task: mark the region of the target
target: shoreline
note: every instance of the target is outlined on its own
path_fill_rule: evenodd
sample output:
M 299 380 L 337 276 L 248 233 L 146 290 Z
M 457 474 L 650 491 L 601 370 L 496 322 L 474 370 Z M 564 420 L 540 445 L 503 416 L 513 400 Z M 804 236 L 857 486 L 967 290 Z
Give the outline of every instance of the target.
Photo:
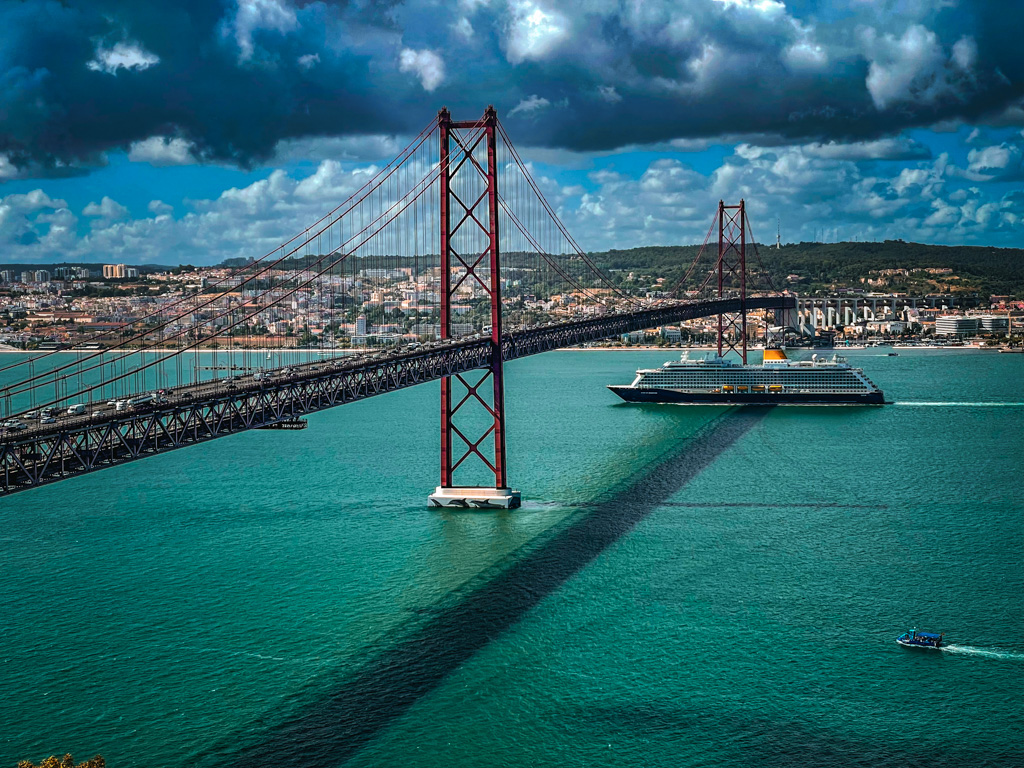
M 927 350 L 946 351 L 978 351 L 982 352 L 991 351 L 996 352 L 1000 351 L 1001 347 L 953 346 L 910 346 L 892 347 L 887 345 L 883 347 L 828 347 L 824 348 L 802 347 L 785 347 L 786 352 L 807 351 L 821 353 L 834 353 L 868 351 L 876 351 L 882 349 L 891 349 L 899 351 Z M 581 352 L 598 351 L 698 351 L 717 351 L 717 347 L 670 347 L 648 346 L 614 347 L 585 347 L 576 346 L 563 348 L 556 351 L 577 351 Z M 762 346 L 748 347 L 748 351 L 764 351 Z
M 329 352 L 300 348 L 203 349 L 191 350 L 181 354 L 219 354 L 230 355 L 253 354 L 290 354 L 299 353 L 314 354 L 325 358 L 358 354 L 367 352 L 376 353 L 388 350 L 382 347 L 367 348 L 338 348 Z M 882 345 L 875 347 L 785 347 L 788 352 L 806 350 L 821 353 L 887 349 L 908 351 L 912 350 L 945 351 L 1000 351 L 1003 347 L 995 346 L 990 347 L 969 345 L 961 346 L 918 345 L 903 346 Z M 717 350 L 717 346 L 700 346 L 682 347 L 647 345 L 626 346 L 598 346 L 594 347 L 572 346 L 553 351 L 567 351 L 588 352 L 595 351 L 618 352 L 643 351 L 688 351 L 709 352 Z M 80 350 L 72 349 L 21 350 L 4 345 L 0 347 L 0 353 L 44 355 L 59 353 L 86 355 L 104 351 L 97 349 Z M 150 348 L 145 350 L 131 349 L 118 351 L 130 354 L 151 353 L 162 353 L 171 354 L 179 351 L 174 348 Z M 750 346 L 747 351 L 764 351 L 762 346 Z

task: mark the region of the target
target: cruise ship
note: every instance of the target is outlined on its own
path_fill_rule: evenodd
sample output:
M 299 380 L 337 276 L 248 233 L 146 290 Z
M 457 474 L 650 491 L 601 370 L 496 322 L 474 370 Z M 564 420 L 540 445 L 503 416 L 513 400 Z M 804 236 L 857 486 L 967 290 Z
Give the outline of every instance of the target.
M 851 367 L 846 359 L 835 355 L 829 358 L 815 354 L 807 361 L 790 361 L 782 349 L 766 349 L 762 365 L 747 365 L 713 354 L 692 360 L 686 352 L 679 361 L 671 361 L 656 369 L 640 369 L 631 385 L 612 385 L 608 388 L 627 402 L 688 404 L 764 405 L 771 404 L 830 405 L 881 405 L 885 403 L 883 392 L 858 368 Z

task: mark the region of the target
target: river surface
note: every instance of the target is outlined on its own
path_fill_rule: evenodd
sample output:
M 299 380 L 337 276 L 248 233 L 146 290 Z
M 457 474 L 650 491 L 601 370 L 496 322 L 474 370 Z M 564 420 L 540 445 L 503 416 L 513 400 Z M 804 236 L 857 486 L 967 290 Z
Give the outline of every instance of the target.
M 848 354 L 896 403 L 887 407 L 739 409 L 621 405 L 604 385 L 630 382 L 635 367 L 661 364 L 672 352 L 557 351 L 507 365 L 509 479 L 524 493 L 524 508 L 509 512 L 431 511 L 424 502 L 437 481 L 438 384 L 424 385 L 312 415 L 305 431 L 242 434 L 0 499 L 0 768 L 71 751 L 79 761 L 100 752 L 112 768 L 198 766 L 660 766 L 1024 766 L 1024 473 L 1024 355 L 901 349 L 899 358 L 860 349 Z M 894 644 L 895 635 L 913 627 L 947 633 L 948 651 L 911 651 Z

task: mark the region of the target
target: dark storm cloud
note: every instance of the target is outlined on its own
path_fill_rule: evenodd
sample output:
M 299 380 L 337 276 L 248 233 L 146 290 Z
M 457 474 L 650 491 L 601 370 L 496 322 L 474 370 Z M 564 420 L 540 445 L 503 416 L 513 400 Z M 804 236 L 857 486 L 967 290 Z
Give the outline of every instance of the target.
M 585 16 L 569 21 L 573 36 L 600 41 L 598 46 L 568 46 L 535 67 L 530 82 L 519 82 L 523 90 L 555 101 L 560 93 L 572 100 L 573 110 L 548 112 L 535 128 L 542 142 L 563 144 L 579 149 L 605 149 L 625 143 L 745 133 L 815 141 L 873 138 L 956 118 L 970 122 L 996 116 L 1024 94 L 1024 57 L 1018 44 L 989 45 L 987 40 L 1007 38 L 1006 18 L 992 2 L 971 13 L 923 5 L 915 17 L 908 2 L 890 16 L 870 7 L 871 16 L 855 16 L 847 10 L 842 20 L 830 21 L 824 12 L 796 20 L 781 3 L 761 0 L 645 3 L 646 19 L 622 9 L 601 19 L 600 27 Z M 614 86 L 616 99 L 602 103 L 601 88 Z
M 821 142 L 875 138 L 943 120 L 1011 120 L 1024 93 L 1024 56 L 1000 3 L 974 3 L 963 7 L 909 0 L 896 4 L 798 3 L 789 7 L 773 0 L 674 0 L 670 2 L 558 4 L 530 0 L 431 2 L 296 3 L 290 0 L 184 0 L 180 2 L 9 0 L 0 12 L 0 153 L 25 173 L 62 173 L 103 162 L 103 153 L 155 136 L 182 138 L 198 158 L 248 164 L 268 158 L 282 139 L 403 133 L 420 129 L 443 102 L 463 114 L 476 114 L 491 101 L 507 116 L 520 143 L 590 150 L 684 138 L 748 135 Z
M 154 135 L 180 136 L 194 143 L 201 157 L 244 163 L 267 156 L 282 137 L 403 127 L 393 119 L 394 106 L 370 96 L 370 55 L 356 47 L 331 52 L 326 36 L 343 24 L 389 34 L 387 16 L 379 7 L 354 10 L 311 5 L 297 12 L 304 15 L 302 35 L 260 26 L 260 17 L 239 23 L 236 6 L 202 0 L 170 3 L 104 2 L 59 3 L 28 0 L 4 6 L 0 14 L 0 27 L 6 30 L 0 45 L 4 89 L 0 99 L 0 150 L 18 164 L 33 162 L 59 170 L 63 164 L 92 163 L 103 152 Z M 308 68 L 298 64 L 299 57 L 317 52 L 324 66 Z M 258 9 L 274 3 L 252 3 Z

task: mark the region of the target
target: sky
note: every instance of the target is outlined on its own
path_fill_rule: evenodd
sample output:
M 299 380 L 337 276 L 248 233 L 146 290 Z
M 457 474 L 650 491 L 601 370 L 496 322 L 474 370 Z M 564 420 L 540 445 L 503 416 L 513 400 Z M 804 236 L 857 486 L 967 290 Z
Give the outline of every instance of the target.
M 338 205 L 368 172 L 387 162 L 446 105 L 457 119 L 475 119 L 490 103 L 580 246 L 588 250 L 702 242 L 719 200 L 745 200 L 757 240 L 772 243 L 779 228 L 783 242 L 904 239 L 922 243 L 1024 247 L 1024 48 L 1018 40 L 1024 16 L 1018 0 L 451 0 L 321 2 L 306 0 L 0 0 L 0 262 L 218 263 L 230 257 L 258 257 Z

